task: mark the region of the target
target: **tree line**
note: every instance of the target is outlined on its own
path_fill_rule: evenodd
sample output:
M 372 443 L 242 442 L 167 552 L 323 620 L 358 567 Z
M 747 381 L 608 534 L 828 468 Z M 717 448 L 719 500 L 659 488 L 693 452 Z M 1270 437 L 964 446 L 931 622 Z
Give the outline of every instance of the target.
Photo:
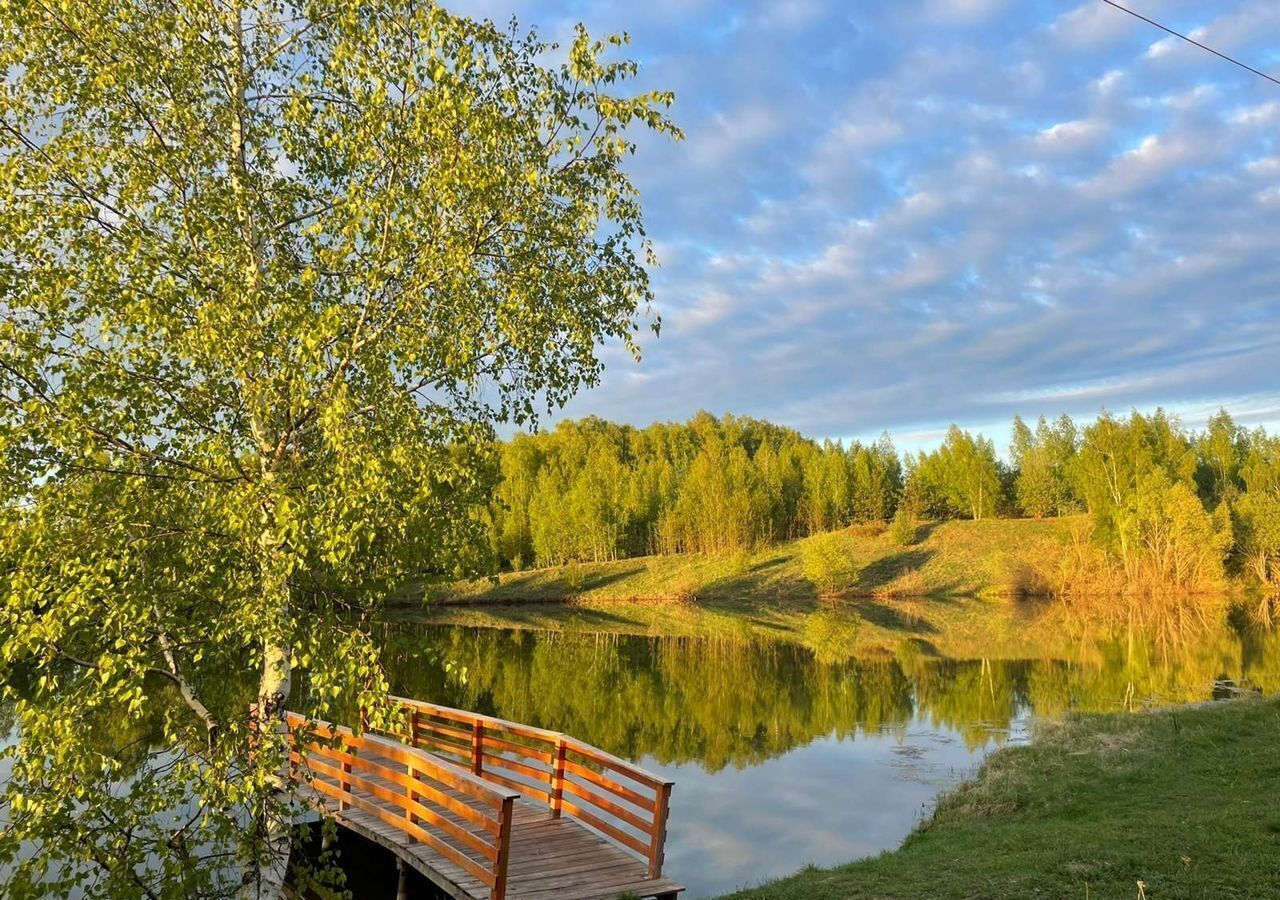
M 487 511 L 492 547 L 501 563 L 512 568 L 580 561 L 601 561 L 650 553 L 727 552 L 837 528 L 854 521 L 880 521 L 892 516 L 903 488 L 902 462 L 887 436 L 872 445 L 815 442 L 790 429 L 751 418 L 700 414 L 684 424 L 657 423 L 641 430 L 595 418 L 563 422 L 552 432 L 519 435 L 499 448 L 498 459 L 502 478 Z
M 1228 559 L 1263 582 L 1280 576 L 1280 438 L 1238 425 L 1225 410 L 1210 419 L 1203 431 L 1188 430 L 1165 411 L 1121 417 L 1105 412 L 1083 427 L 1066 415 L 1030 424 L 1015 416 L 1007 457 L 1002 458 L 991 438 L 951 426 L 938 449 L 899 455 L 888 433 L 872 444 L 812 440 L 791 429 L 748 417 L 698 415 L 685 424 L 659 423 L 640 429 L 595 418 L 562 422 L 553 431 L 518 435 L 496 448 L 501 480 L 485 512 L 491 550 L 502 567 L 514 569 L 660 553 L 732 552 L 863 523 L 919 519 L 1049 517 L 1088 513 L 1093 526 L 1091 543 L 1133 579 L 1144 574 L 1183 586 L 1214 580 Z

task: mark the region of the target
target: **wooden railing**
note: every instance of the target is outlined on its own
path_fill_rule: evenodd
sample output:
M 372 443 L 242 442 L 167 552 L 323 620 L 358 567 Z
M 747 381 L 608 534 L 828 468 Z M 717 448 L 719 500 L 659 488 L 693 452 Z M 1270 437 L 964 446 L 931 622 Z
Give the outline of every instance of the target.
M 472 875 L 489 888 L 491 900 L 501 900 L 505 897 L 515 791 L 501 789 L 434 754 L 368 733 L 358 736 L 346 728 L 286 713 L 290 744 L 290 771 L 296 780 L 308 782 L 317 793 L 337 800 L 340 812 L 354 807 L 400 829 L 412 841 L 422 842 Z
M 649 878 L 661 877 L 672 782 L 567 735 L 465 711 L 405 698 L 393 698 L 404 714 L 403 730 L 389 732 L 412 746 L 456 761 L 484 780 L 501 785 L 546 804 L 554 817 L 567 814 L 647 861 Z

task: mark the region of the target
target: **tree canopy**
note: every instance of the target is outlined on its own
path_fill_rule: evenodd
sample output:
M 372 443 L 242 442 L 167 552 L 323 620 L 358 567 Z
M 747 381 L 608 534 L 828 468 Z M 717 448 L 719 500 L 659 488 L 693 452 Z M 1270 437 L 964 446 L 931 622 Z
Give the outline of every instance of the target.
M 1190 431 L 1163 410 L 1121 418 L 1107 412 L 1083 425 L 1068 417 L 1039 418 L 1034 429 L 1015 416 L 1007 460 L 999 457 L 991 439 L 952 426 L 937 449 L 899 456 L 888 434 L 871 444 L 811 440 L 793 430 L 756 419 L 700 413 L 685 424 L 660 423 L 639 429 L 594 418 L 560 422 L 553 431 L 513 436 L 497 453 L 500 482 L 483 517 L 496 564 L 508 568 L 607 560 L 650 553 L 730 553 L 861 523 L 897 523 L 891 538 L 905 544 L 915 539 L 915 519 L 1089 515 L 1089 543 L 1119 575 L 1106 581 L 1111 592 L 1134 586 L 1184 591 L 1221 585 L 1225 568 L 1272 587 L 1280 578 L 1280 534 L 1273 523 L 1280 498 L 1280 442 L 1264 430 L 1239 427 L 1225 410 L 1212 417 L 1203 433 Z
M 0 635 L 8 691 L 23 676 L 0 856 L 12 862 L 24 842 L 35 848 L 9 867 L 9 889 L 165 896 L 278 892 L 289 850 L 279 718 L 287 702 L 323 714 L 336 696 L 359 689 L 374 704 L 384 683 L 362 624 L 406 571 L 466 566 L 480 535 L 474 508 L 486 500 L 494 471 L 489 457 L 495 421 L 529 422 L 599 377 L 599 342 L 613 339 L 634 350 L 651 301 L 640 200 L 625 170 L 637 129 L 679 135 L 664 113 L 671 94 L 626 92 L 636 64 L 613 56 L 625 37 L 594 40 L 580 27 L 564 49 L 418 0 L 262 0 L 3 3 L 0 12 L 0 274 L 0 489 L 3 493 Z M 101 745 L 95 723 L 111 718 L 150 725 L 141 757 Z M 250 755 L 250 701 L 257 702 L 256 752 Z M 294 668 L 306 672 L 306 698 L 295 696 Z

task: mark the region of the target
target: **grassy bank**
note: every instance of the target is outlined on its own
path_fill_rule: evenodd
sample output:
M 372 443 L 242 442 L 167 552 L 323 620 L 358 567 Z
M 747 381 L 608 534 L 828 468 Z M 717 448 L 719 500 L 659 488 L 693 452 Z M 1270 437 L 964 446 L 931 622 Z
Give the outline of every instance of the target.
M 1067 535 L 1078 517 L 1037 521 L 1001 519 L 928 523 L 917 528 L 917 542 L 907 547 L 894 542 L 888 532 L 876 526 L 858 526 L 836 533 L 781 543 L 755 553 L 743 552 L 722 556 L 692 555 L 655 556 L 593 564 L 577 564 L 502 574 L 497 583 L 487 580 L 431 586 L 431 597 L 446 602 L 506 602 L 631 600 L 648 602 L 674 600 L 769 600 L 817 595 L 812 569 L 814 550 L 820 545 L 836 548 L 851 566 L 840 593 L 851 597 L 999 597 L 1043 589 L 1043 573 L 1054 570 L 1063 554 Z
M 912 834 L 898 851 L 830 870 L 808 869 L 792 877 L 731 895 L 734 900 L 815 900 L 831 898 L 1073 898 L 1259 898 L 1280 896 L 1280 807 L 1274 798 L 1280 777 L 1280 702 L 1252 699 L 1147 713 L 1077 716 L 1045 728 L 1032 745 L 996 752 L 975 779 L 942 798 L 933 817 Z
M 753 554 L 661 556 L 506 573 L 499 579 L 427 586 L 430 603 L 425 611 L 413 594 L 405 599 L 403 614 L 448 623 L 484 626 L 595 630 L 649 635 L 715 637 L 737 640 L 764 637 L 810 642 L 840 619 L 850 653 L 899 652 L 906 645 L 947 655 L 999 658 L 1025 655 L 1029 639 L 1046 652 L 1066 637 L 1054 603 L 1016 600 L 1035 584 L 1030 571 L 1056 563 L 1071 521 L 994 520 L 949 522 L 922 526 L 914 546 L 897 546 L 883 530 L 851 529 L 834 536 L 855 572 L 846 592 L 823 598 L 806 573 L 807 548 L 829 536 L 786 542 Z

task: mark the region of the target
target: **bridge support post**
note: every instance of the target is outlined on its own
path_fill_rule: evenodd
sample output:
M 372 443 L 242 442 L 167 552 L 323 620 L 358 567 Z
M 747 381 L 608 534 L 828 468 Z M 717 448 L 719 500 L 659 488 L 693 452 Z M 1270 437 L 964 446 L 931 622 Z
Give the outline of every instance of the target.
M 408 868 L 402 859 L 396 856 L 397 880 L 396 900 L 409 900 Z

